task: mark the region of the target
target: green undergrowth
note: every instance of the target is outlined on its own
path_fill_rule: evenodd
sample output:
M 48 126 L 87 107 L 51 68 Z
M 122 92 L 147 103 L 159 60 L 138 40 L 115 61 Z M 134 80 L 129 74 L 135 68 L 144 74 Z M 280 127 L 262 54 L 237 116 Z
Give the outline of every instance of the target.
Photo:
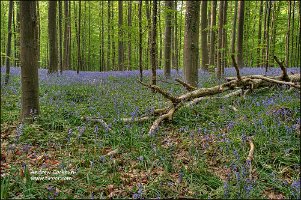
M 18 120 L 20 111 L 20 85 L 18 77 L 13 77 L 9 86 L 2 86 L 1 103 L 1 198 L 161 198 L 274 198 L 278 197 L 289 198 L 300 198 L 300 190 L 295 186 L 300 179 L 300 93 L 281 87 L 272 88 L 252 93 L 245 98 L 239 97 L 224 99 L 206 100 L 191 108 L 183 108 L 176 113 L 172 122 L 162 124 L 156 133 L 149 135 L 148 130 L 155 118 L 142 123 L 123 123 L 118 120 L 124 117 L 137 117 L 153 109 L 169 105 L 165 99 L 138 84 L 134 78 L 109 78 L 105 82 L 93 85 L 81 83 L 66 85 L 48 84 L 43 81 L 40 85 L 40 103 L 41 113 L 33 124 L 19 124 Z M 38 170 L 51 172 L 50 176 L 62 177 L 67 175 L 54 174 L 54 171 L 63 170 L 74 173 L 67 176 L 73 180 L 32 180 L 36 175 L 32 172 Z M 81 117 L 100 117 L 108 123 L 112 131 L 105 130 L 100 124 L 87 122 Z M 184 93 L 183 89 L 178 85 L 160 82 L 159 85 L 175 94 Z M 254 158 L 251 163 L 252 169 L 251 178 L 249 172 L 249 165 L 246 161 L 250 148 L 249 143 L 250 138 L 255 146 Z M 214 82 L 207 82 L 205 86 L 213 86 Z

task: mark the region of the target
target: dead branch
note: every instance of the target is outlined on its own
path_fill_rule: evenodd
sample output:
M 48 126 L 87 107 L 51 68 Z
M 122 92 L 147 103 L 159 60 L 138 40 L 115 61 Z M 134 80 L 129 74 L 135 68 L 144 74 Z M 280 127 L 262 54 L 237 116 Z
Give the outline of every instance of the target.
M 131 118 L 133 117 L 127 118 L 121 118 L 120 121 L 125 122 L 123 123 L 138 122 L 143 122 L 148 120 L 152 117 L 150 116 L 143 116 L 145 117 L 135 118 Z
M 255 146 L 254 145 L 251 138 L 248 140 L 250 147 L 250 148 L 248 156 L 246 160 L 249 165 L 249 174 L 251 180 L 252 178 L 252 163 L 251 163 L 253 159 Z
M 180 84 L 186 88 L 186 90 L 191 91 L 198 89 L 196 87 L 189 85 L 191 84 L 186 83 L 183 81 L 177 78 L 174 80 L 180 83 Z
M 253 75 L 255 76 L 249 76 L 249 78 L 254 79 L 261 79 L 269 82 L 274 83 L 285 85 L 287 85 L 300 89 L 300 85 L 298 85 L 292 82 L 281 81 L 266 77 L 262 76 L 257 76 Z
M 152 89 L 157 92 L 161 94 L 166 98 L 173 102 L 174 103 L 178 103 L 180 100 L 177 98 L 173 96 L 159 87 L 155 85 L 149 85 L 140 81 L 137 81 L 141 84 L 147 87 Z
M 170 109 L 168 113 L 162 115 L 154 121 L 149 131 L 150 136 L 151 135 L 155 133 L 159 126 L 161 122 L 167 119 L 171 121 L 173 117 L 173 115 L 176 110 L 176 108 L 174 107 Z
M 101 124 L 105 129 L 105 130 L 109 131 L 113 131 L 112 130 L 106 122 L 100 118 L 94 118 L 86 117 L 81 118 L 86 121 L 95 122 L 97 122 Z

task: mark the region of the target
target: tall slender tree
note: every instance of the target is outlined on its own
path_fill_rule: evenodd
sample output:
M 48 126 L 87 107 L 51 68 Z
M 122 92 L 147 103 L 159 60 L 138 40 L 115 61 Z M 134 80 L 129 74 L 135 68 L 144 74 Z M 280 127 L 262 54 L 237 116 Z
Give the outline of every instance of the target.
M 288 28 L 286 34 L 286 38 L 285 53 L 285 63 L 286 67 L 290 67 L 289 66 L 290 51 L 289 53 L 290 46 L 290 36 L 291 20 L 291 6 L 292 8 L 291 3 L 291 1 L 288 1 L 288 17 L 287 26 Z
M 151 55 L 152 72 L 151 83 L 152 85 L 156 85 L 156 78 L 157 60 L 157 48 L 156 44 L 157 38 L 157 0 L 153 0 L 153 9 L 152 26 L 152 32 Z
M 200 19 L 199 21 L 200 15 L 200 1 L 187 1 L 186 4 L 185 25 L 184 46 L 184 56 L 183 54 L 184 60 L 184 78 L 187 83 L 193 86 L 197 86 L 198 82 L 198 66 L 199 62 L 198 58 L 199 50 L 198 51 L 199 45 L 199 27 Z
M 231 54 L 235 55 L 233 54 L 235 54 L 235 49 L 236 33 L 236 27 L 237 17 L 237 13 L 238 1 L 235 1 L 234 15 L 233 20 L 232 36 L 231 43 Z
M 123 44 L 123 27 L 122 29 L 123 23 L 123 8 L 122 1 L 118 1 L 118 25 L 119 29 L 118 36 L 118 62 L 119 70 L 122 71 L 124 70 L 123 55 L 124 55 Z
M 164 74 L 166 78 L 170 78 L 171 68 L 171 27 L 172 15 L 170 11 L 171 10 L 173 9 L 173 1 L 165 1 L 165 5 L 168 10 L 167 10 L 165 18 L 166 19 L 165 24 L 165 33 L 164 52 L 164 58 L 165 62 L 164 69 Z
M 34 115 L 38 115 L 40 111 L 39 104 L 39 92 L 38 69 L 38 61 L 37 56 L 38 44 L 36 39 L 36 35 L 38 32 L 37 22 L 36 3 L 35 1 L 20 1 L 20 42 L 21 46 L 20 50 L 21 66 L 21 116 L 21 120 L 30 122 L 29 117 L 30 119 Z
M 63 67 L 63 51 L 62 36 L 63 38 L 62 29 L 62 1 L 58 1 L 59 7 L 59 17 L 58 15 L 59 21 L 59 66 L 60 72 L 62 75 Z
M 211 17 L 210 34 L 210 51 L 209 64 L 210 66 L 214 66 L 215 64 L 215 50 L 216 42 L 215 35 L 216 17 L 216 13 L 217 1 L 215 0 L 213 1 L 212 2 L 211 13 Z
M 243 37 L 244 19 L 244 8 L 245 2 L 241 0 L 240 2 L 239 0 L 238 17 L 238 22 L 237 45 L 237 61 L 238 67 L 242 68 L 244 66 L 243 61 Z
M 257 53 L 257 65 L 258 67 L 261 66 L 261 53 L 262 45 L 261 41 L 262 29 L 262 21 L 263 5 L 263 1 L 260 1 L 259 17 L 258 26 L 258 38 Z
M 224 8 L 224 1 L 220 1 L 219 12 L 218 32 L 218 44 L 217 61 L 217 69 L 216 74 L 217 72 L 217 77 L 220 78 L 222 74 L 222 63 L 223 59 L 222 55 L 222 47 L 223 29 L 223 20 L 224 14 L 223 16 Z
M 13 2 L 14 1 L 10 0 L 9 5 L 8 22 L 8 34 L 7 41 L 6 58 L 6 69 L 5 84 L 8 84 L 10 73 L 10 68 L 11 46 L 12 29 L 12 22 Z
M 78 54 L 77 59 L 77 73 L 78 75 L 81 68 L 82 68 L 81 53 L 81 31 L 80 33 L 81 29 L 81 1 L 79 1 L 78 19 L 78 23 L 77 36 L 77 51 L 78 49 L 77 54 Z
M 143 52 L 142 45 L 142 35 L 143 37 L 142 32 L 142 0 L 139 0 L 138 16 L 139 20 L 139 66 L 140 76 L 140 80 L 141 82 L 143 78 L 143 74 L 142 59 L 142 55 L 143 57 L 142 52 Z
M 128 65 L 127 69 L 129 70 L 133 69 L 131 67 L 131 38 L 132 22 L 132 3 L 130 0 L 128 3 L 128 57 L 127 61 L 128 59 L 127 65 Z
M 201 68 L 204 70 L 208 70 L 209 60 L 207 41 L 207 28 L 208 24 L 207 15 L 207 1 L 202 1 L 201 6 L 201 47 L 202 59 Z
M 48 29 L 49 47 L 49 66 L 48 73 L 56 73 L 58 70 L 58 58 L 57 39 L 57 34 L 56 29 L 57 31 L 56 18 L 56 14 L 57 2 L 55 1 L 49 1 L 48 14 Z
M 108 32 L 107 49 L 107 70 L 109 71 L 111 68 L 111 58 L 110 54 L 111 50 L 111 16 L 110 18 L 111 14 L 111 1 L 109 0 L 108 3 L 108 12 L 107 23 L 108 29 L 107 27 Z
M 65 69 L 65 70 L 69 68 L 70 62 L 70 55 L 69 57 L 70 51 L 70 45 L 69 41 L 70 33 L 70 26 L 69 9 L 69 1 L 64 1 L 64 35 L 64 49 L 63 64 L 62 68 Z

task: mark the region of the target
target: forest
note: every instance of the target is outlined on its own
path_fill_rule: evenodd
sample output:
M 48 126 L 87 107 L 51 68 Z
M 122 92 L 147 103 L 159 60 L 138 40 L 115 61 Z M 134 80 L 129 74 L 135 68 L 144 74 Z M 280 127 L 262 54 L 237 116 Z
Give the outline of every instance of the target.
M 121 1 L 8 1 L 0 1 L 1 59 L 1 199 L 29 198 L 46 199 L 90 199 L 119 198 L 148 199 L 152 198 L 235 199 L 300 199 L 300 119 L 301 5 L 299 1 L 199 1 L 155 0 Z

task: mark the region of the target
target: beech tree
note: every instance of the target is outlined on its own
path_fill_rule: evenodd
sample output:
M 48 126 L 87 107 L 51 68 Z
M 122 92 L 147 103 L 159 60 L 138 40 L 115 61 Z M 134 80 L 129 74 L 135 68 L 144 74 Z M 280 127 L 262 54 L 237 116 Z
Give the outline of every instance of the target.
M 118 25 L 119 29 L 118 36 L 118 66 L 120 71 L 123 71 L 124 69 L 124 61 L 123 54 L 124 56 L 123 42 L 122 37 L 123 39 L 123 32 L 122 28 L 123 24 L 123 14 L 122 1 L 118 1 Z
M 8 34 L 7 41 L 6 58 L 6 69 L 5 84 L 7 84 L 9 80 L 10 69 L 11 49 L 12 26 L 12 18 L 13 6 L 13 2 L 14 1 L 10 0 L 9 5 L 8 22 Z
M 244 66 L 243 61 L 243 40 L 244 16 L 244 6 L 245 2 L 243 1 L 239 1 L 238 12 L 238 24 L 237 41 L 237 63 L 240 68 L 242 68 Z
M 49 1 L 48 16 L 48 28 L 49 46 L 49 64 L 48 73 L 54 73 L 58 71 L 58 58 L 57 39 L 57 34 L 56 29 L 57 31 L 56 18 L 56 14 L 57 2 L 55 1 Z
M 36 5 L 36 1 L 20 1 L 20 48 L 21 70 L 21 121 L 29 121 L 31 120 L 26 120 L 34 115 L 38 115 L 40 111 L 39 104 L 39 92 L 38 69 L 38 59 L 37 55 L 38 45 L 36 38 L 36 34 L 38 33 L 37 20 Z
M 208 70 L 209 60 L 207 41 L 207 27 L 208 23 L 207 16 L 207 1 L 202 1 L 201 8 L 201 43 L 202 61 L 201 66 L 203 70 Z
M 199 62 L 198 58 L 199 50 L 198 51 L 199 45 L 199 27 L 200 19 L 199 21 L 200 15 L 200 1 L 187 1 L 186 4 L 185 25 L 184 46 L 184 67 L 184 78 L 186 82 L 187 83 L 193 86 L 197 86 L 198 82 L 198 66 Z
M 151 55 L 151 62 L 152 68 L 151 66 L 152 72 L 151 83 L 152 85 L 156 85 L 156 78 L 157 60 L 157 47 L 156 43 L 157 37 L 157 0 L 153 0 L 153 9 L 152 26 L 152 32 Z
M 171 68 L 171 33 L 172 35 L 171 28 L 172 15 L 170 11 L 172 8 L 173 10 L 173 1 L 165 1 L 165 5 L 168 10 L 167 10 L 165 18 L 165 31 L 164 50 L 164 58 L 165 62 L 164 69 L 164 74 L 166 78 L 170 78 Z
M 210 66 L 215 65 L 215 52 L 216 40 L 215 36 L 216 30 L 215 32 L 216 20 L 216 13 L 217 1 L 213 0 L 215 1 L 212 1 L 211 13 L 211 17 L 210 34 L 210 53 L 209 64 Z

